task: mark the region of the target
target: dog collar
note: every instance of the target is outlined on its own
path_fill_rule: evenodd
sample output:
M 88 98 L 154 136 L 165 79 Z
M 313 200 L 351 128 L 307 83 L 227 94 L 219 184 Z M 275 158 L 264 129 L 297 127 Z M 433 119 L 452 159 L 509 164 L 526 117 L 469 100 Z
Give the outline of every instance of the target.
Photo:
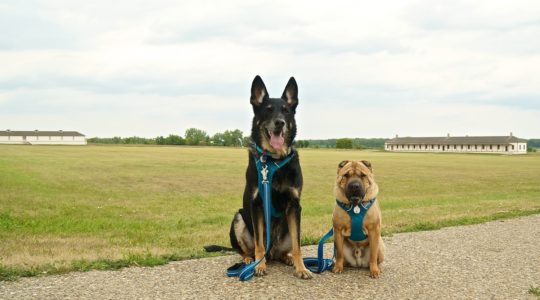
M 251 145 L 252 147 L 259 156 L 259 157 L 265 161 L 269 155 L 270 157 L 275 160 L 279 160 L 282 158 L 277 153 L 273 153 L 269 151 L 263 149 L 253 142 Z M 286 159 L 289 155 L 290 156 L 294 155 L 294 151 L 292 147 L 293 146 L 289 147 L 288 146 L 287 156 L 282 159 Z
M 351 234 L 349 239 L 353 241 L 362 241 L 367 238 L 367 234 L 363 230 L 363 221 L 366 214 L 368 210 L 373 204 L 376 200 L 376 196 L 374 198 L 366 202 L 362 202 L 358 205 L 353 208 L 352 204 L 347 206 L 342 202 L 336 199 L 336 204 L 344 210 L 350 216 L 352 224 L 351 225 Z

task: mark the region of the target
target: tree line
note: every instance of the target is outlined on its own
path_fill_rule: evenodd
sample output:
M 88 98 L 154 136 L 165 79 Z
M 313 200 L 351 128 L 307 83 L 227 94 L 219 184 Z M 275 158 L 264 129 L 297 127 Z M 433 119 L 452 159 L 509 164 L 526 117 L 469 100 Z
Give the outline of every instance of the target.
M 327 148 L 350 149 L 383 149 L 386 139 L 382 138 L 342 138 L 338 139 L 329 139 L 311 140 L 297 141 L 297 147 L 303 147 L 300 145 L 304 144 L 308 146 L 305 147 L 314 148 Z
M 103 138 L 95 137 L 87 139 L 88 143 L 105 144 L 131 144 L 154 145 L 190 145 L 213 146 L 226 146 L 239 147 L 249 145 L 250 141 L 249 136 L 244 136 L 242 131 L 238 129 L 232 130 L 227 130 L 221 133 L 216 133 L 210 137 L 204 130 L 194 128 L 188 128 L 183 135 L 171 134 L 167 136 L 160 136 L 153 138 L 147 138 L 134 136 L 122 138 L 122 137 Z M 386 139 L 382 138 L 342 138 L 338 139 L 320 139 L 296 140 L 294 145 L 298 148 L 327 148 L 350 149 L 383 149 Z M 540 147 L 540 139 L 528 139 L 528 151 L 534 151 Z
M 119 137 L 106 138 L 94 137 L 87 139 L 88 143 L 105 144 L 132 144 L 155 145 L 198 145 L 205 146 L 209 145 L 214 146 L 242 146 L 249 142 L 249 137 L 244 137 L 243 132 L 238 129 L 232 130 L 227 130 L 221 133 L 217 133 L 212 136 L 209 135 L 203 130 L 195 128 L 188 128 L 185 132 L 183 136 L 175 134 L 170 134 L 167 136 L 158 136 L 154 138 L 147 138 L 135 136 L 123 138 Z
M 242 131 L 238 129 L 223 131 L 210 136 L 206 131 L 196 128 L 188 128 L 183 135 L 175 134 L 170 134 L 167 136 L 158 136 L 154 138 L 148 138 L 135 136 L 122 138 L 118 137 L 106 138 L 94 137 L 87 139 L 88 143 L 103 144 L 128 144 L 151 145 L 189 145 L 212 146 L 224 146 L 239 147 L 249 145 L 250 141 L 249 136 L 244 136 Z M 364 149 L 383 148 L 385 139 L 345 138 L 341 139 L 311 140 L 296 140 L 294 145 L 298 148 L 332 148 L 355 149 Z

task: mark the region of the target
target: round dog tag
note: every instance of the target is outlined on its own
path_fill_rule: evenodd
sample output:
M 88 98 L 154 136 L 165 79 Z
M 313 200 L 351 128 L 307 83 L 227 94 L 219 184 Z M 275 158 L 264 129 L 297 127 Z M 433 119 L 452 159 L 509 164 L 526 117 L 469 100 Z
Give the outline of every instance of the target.
M 359 214 L 360 213 L 360 209 L 359 206 L 355 206 L 353 210 L 353 211 L 355 214 Z

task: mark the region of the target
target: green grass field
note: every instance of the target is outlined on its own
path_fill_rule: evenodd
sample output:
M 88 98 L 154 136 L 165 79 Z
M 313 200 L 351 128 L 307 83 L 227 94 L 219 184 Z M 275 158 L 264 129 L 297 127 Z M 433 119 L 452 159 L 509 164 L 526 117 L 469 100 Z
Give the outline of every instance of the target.
M 30 276 L 45 272 L 54 273 L 75 270 L 115 268 L 133 264 L 151 265 L 184 258 L 205 256 L 201 246 L 208 244 L 228 245 L 228 230 L 233 213 L 241 206 L 245 172 L 248 156 L 246 149 L 227 148 L 96 146 L 32 146 L 0 145 L 0 279 L 10 279 L 20 276 Z M 362 151 L 300 149 L 300 158 L 305 181 L 302 199 L 302 238 L 304 244 L 313 243 L 330 228 L 334 203 L 333 188 L 337 164 L 343 159 L 366 159 L 372 162 L 380 190 L 384 234 L 407 231 L 432 229 L 536 213 L 540 213 L 540 154 L 513 156 L 466 154 L 415 154 Z

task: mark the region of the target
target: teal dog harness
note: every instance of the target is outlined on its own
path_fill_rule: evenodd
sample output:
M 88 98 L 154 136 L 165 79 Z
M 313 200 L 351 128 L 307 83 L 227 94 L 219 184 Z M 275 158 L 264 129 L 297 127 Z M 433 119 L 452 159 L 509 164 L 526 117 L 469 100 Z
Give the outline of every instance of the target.
M 373 204 L 376 200 L 376 197 L 364 203 L 361 203 L 353 208 L 352 205 L 347 206 L 340 201 L 336 199 L 337 205 L 347 212 L 350 217 L 352 222 L 351 227 L 351 236 L 348 238 L 353 241 L 364 241 L 367 237 L 366 233 L 364 233 L 363 228 L 363 221 L 366 214 L 368 210 Z

